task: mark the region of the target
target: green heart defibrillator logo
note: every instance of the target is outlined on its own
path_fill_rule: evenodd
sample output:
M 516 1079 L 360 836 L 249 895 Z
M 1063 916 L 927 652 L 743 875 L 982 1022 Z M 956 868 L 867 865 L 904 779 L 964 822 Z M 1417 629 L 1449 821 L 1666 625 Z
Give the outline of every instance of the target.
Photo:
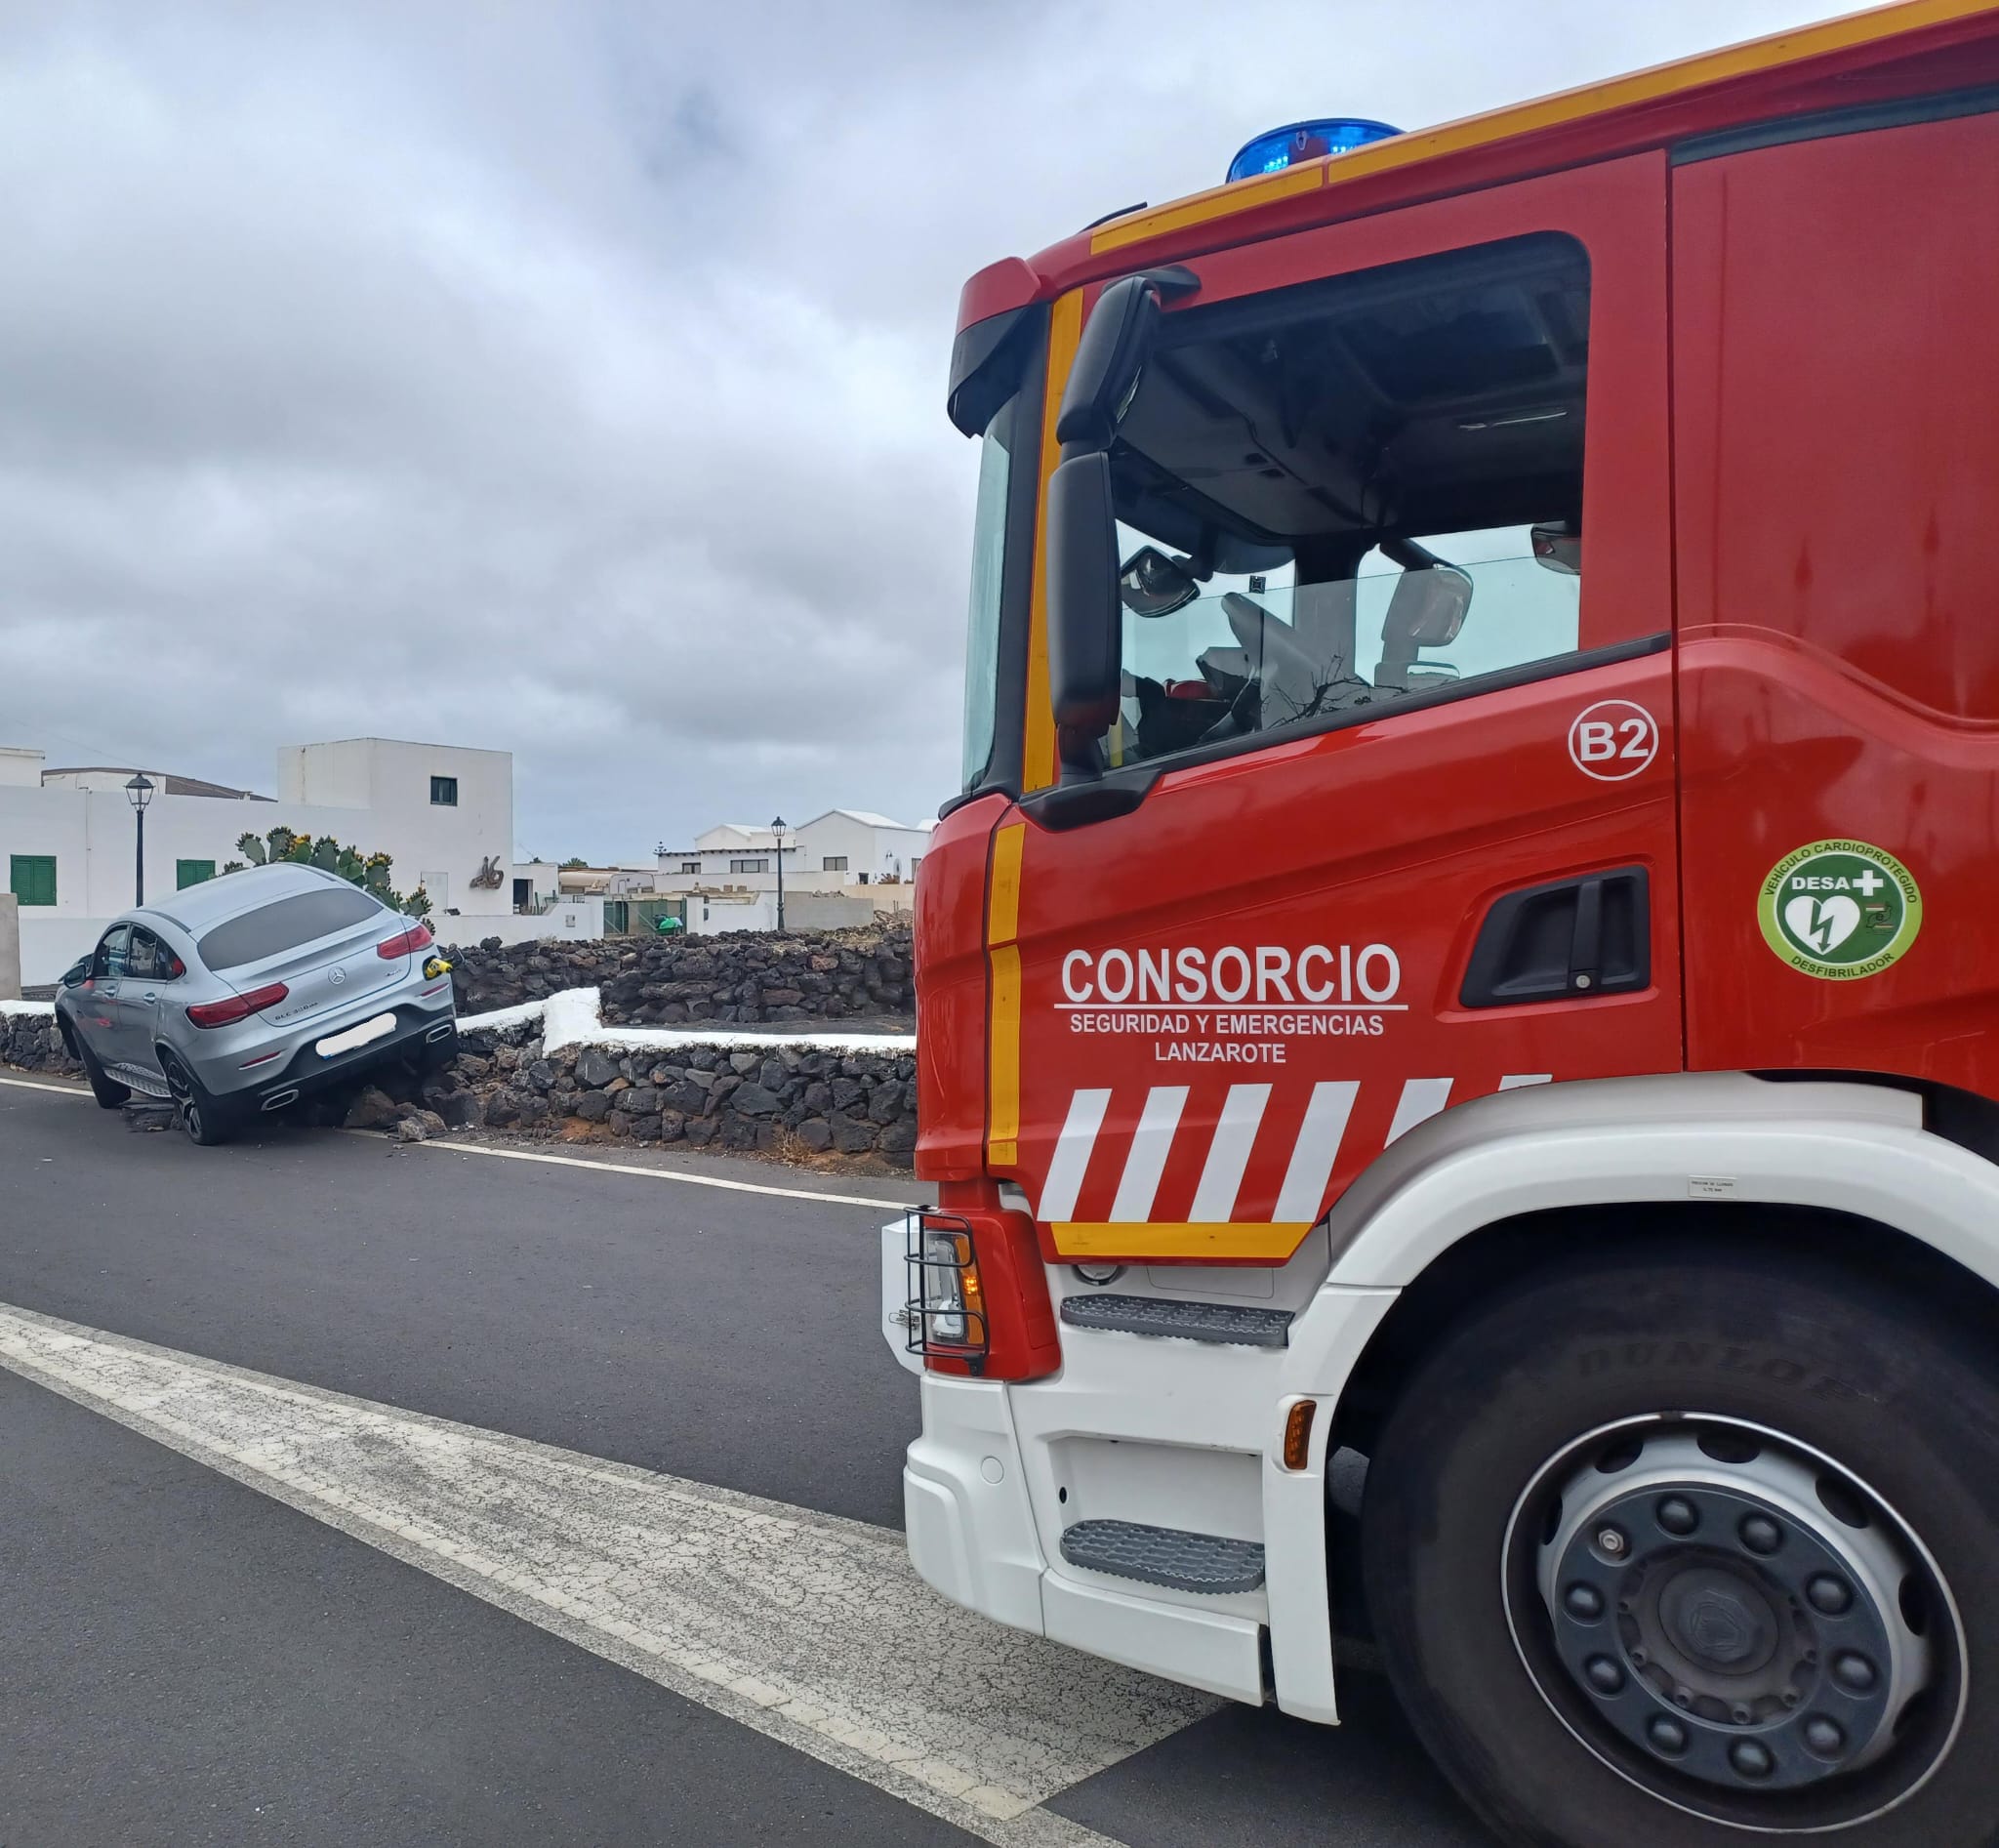
M 1921 925 L 1922 900 L 1914 878 L 1894 856 L 1867 842 L 1828 839 L 1796 849 L 1780 860 L 1762 883 L 1758 917 L 1766 942 L 1786 965 L 1816 978 L 1843 980 L 1874 975 L 1897 961 L 1913 944 Z

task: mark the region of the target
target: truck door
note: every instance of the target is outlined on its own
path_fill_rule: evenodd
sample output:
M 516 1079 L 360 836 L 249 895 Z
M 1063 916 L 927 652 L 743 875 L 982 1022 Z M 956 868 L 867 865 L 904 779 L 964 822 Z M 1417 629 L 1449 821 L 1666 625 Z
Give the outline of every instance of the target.
M 1447 1107 L 1507 1088 L 1680 1068 L 1682 1055 L 1671 688 L 1664 157 L 1642 156 L 1189 260 L 1201 287 L 1172 304 L 1111 457 L 1123 564 L 1122 705 L 1092 782 L 1058 787 L 1048 759 L 1024 765 L 1029 793 L 996 831 L 993 852 L 991 1169 L 1024 1187 L 1054 1258 L 1284 1262 L 1344 1186 L 1391 1141 Z

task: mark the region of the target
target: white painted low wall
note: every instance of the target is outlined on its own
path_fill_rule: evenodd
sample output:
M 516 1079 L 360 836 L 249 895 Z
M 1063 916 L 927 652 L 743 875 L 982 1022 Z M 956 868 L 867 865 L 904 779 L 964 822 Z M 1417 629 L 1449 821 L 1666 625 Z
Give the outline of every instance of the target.
M 593 987 L 560 991 L 547 998 L 477 1015 L 461 1015 L 457 1023 L 462 1032 L 517 1027 L 541 1021 L 545 1050 L 586 1046 L 625 1049 L 669 1049 L 693 1046 L 728 1046 L 746 1048 L 791 1047 L 850 1052 L 915 1052 L 917 1043 L 915 1035 L 861 1034 L 817 1029 L 806 1034 L 786 1034 L 734 1027 L 726 1023 L 685 1028 L 629 1028 L 602 1025 L 600 1013 L 600 991 Z

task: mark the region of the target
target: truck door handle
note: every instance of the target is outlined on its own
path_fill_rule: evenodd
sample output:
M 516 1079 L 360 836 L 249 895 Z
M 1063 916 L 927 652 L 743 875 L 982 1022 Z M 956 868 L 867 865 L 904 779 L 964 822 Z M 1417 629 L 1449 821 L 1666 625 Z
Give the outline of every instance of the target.
M 1479 930 L 1461 987 L 1460 1004 L 1467 1007 L 1489 1007 L 1640 990 L 1650 984 L 1649 874 L 1643 866 L 1629 866 L 1567 879 L 1508 892 L 1493 901 Z

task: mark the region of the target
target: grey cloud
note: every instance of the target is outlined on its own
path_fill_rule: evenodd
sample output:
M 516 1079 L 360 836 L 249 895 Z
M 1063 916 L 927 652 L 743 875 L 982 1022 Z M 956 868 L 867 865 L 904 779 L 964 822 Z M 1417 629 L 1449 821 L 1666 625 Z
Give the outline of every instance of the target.
M 848 802 L 917 817 L 955 786 L 964 570 L 974 455 L 942 420 L 941 380 L 959 284 L 992 258 L 1050 242 L 1112 207 L 1211 185 L 1239 142 L 1276 120 L 1343 106 L 1417 125 L 1814 16 L 1812 5 L 1690 3 L 1667 19 L 1564 3 L 1468 13 L 1452 0 L 1345 5 L 1046 4 L 673 7 L 513 2 L 489 6 L 81 7 L 0 21 L 0 222 L 10 226 L 0 324 L 0 738 L 265 786 L 275 743 L 370 731 L 512 748 L 523 851 L 629 855 L 730 814 Z

